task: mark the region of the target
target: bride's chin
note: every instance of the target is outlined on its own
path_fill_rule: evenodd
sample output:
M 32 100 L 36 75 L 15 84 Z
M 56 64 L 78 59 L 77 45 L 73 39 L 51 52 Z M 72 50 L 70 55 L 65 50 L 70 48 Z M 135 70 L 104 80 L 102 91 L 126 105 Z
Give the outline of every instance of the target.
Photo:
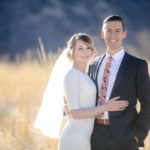
M 90 59 L 84 59 L 83 62 L 88 63 L 89 63 Z

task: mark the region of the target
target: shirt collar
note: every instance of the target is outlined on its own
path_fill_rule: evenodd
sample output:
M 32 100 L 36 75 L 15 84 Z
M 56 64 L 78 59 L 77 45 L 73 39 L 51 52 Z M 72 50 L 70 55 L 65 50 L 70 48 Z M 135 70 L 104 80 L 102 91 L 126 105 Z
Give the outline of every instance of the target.
M 122 48 L 119 52 L 115 53 L 117 54 L 112 55 L 113 60 L 117 61 L 121 61 L 125 53 L 125 51 L 123 47 Z M 107 51 L 106 53 L 106 60 L 109 56 L 110 58 L 110 55 Z

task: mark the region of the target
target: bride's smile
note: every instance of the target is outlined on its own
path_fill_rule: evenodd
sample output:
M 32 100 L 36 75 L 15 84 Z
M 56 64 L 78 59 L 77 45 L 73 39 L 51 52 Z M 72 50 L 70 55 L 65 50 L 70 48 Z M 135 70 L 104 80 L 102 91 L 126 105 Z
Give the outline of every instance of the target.
M 82 40 L 78 40 L 76 44 L 76 46 L 74 52 L 74 62 L 77 63 L 82 63 L 87 64 L 91 58 L 92 56 L 92 51 L 90 47 L 84 42 Z

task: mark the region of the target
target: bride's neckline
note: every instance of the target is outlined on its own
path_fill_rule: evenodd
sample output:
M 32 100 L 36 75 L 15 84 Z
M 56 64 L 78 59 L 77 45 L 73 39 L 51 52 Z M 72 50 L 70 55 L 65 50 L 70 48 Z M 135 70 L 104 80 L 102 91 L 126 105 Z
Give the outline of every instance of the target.
M 87 73 L 84 73 L 78 69 L 74 67 L 71 68 L 77 71 L 83 75 L 86 75 L 87 77 Z

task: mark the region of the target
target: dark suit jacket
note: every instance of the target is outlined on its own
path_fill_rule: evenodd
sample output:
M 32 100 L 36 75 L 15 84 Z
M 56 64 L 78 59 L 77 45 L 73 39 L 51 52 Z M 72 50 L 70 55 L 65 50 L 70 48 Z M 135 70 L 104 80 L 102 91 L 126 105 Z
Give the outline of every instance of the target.
M 144 146 L 144 142 L 143 142 L 148 133 L 148 131 L 150 127 L 150 80 L 148 71 L 148 67 L 146 61 L 135 57 L 130 55 L 126 52 L 120 66 L 112 91 L 110 98 L 110 99 L 119 95 L 121 100 L 128 100 L 129 104 L 129 105 L 124 111 L 109 112 L 109 117 L 111 125 L 112 131 L 112 132 L 118 136 L 131 137 L 135 136 L 138 138 L 139 142 L 138 141 L 139 146 Z M 99 57 L 95 60 L 94 64 L 89 67 L 89 76 L 91 77 L 95 84 L 98 90 L 97 79 L 98 71 L 102 61 L 105 56 L 105 55 Z M 141 105 L 141 109 L 139 113 L 138 113 L 136 109 L 137 99 L 138 99 Z M 99 93 L 97 89 L 97 91 L 97 98 L 98 100 L 98 95 Z

